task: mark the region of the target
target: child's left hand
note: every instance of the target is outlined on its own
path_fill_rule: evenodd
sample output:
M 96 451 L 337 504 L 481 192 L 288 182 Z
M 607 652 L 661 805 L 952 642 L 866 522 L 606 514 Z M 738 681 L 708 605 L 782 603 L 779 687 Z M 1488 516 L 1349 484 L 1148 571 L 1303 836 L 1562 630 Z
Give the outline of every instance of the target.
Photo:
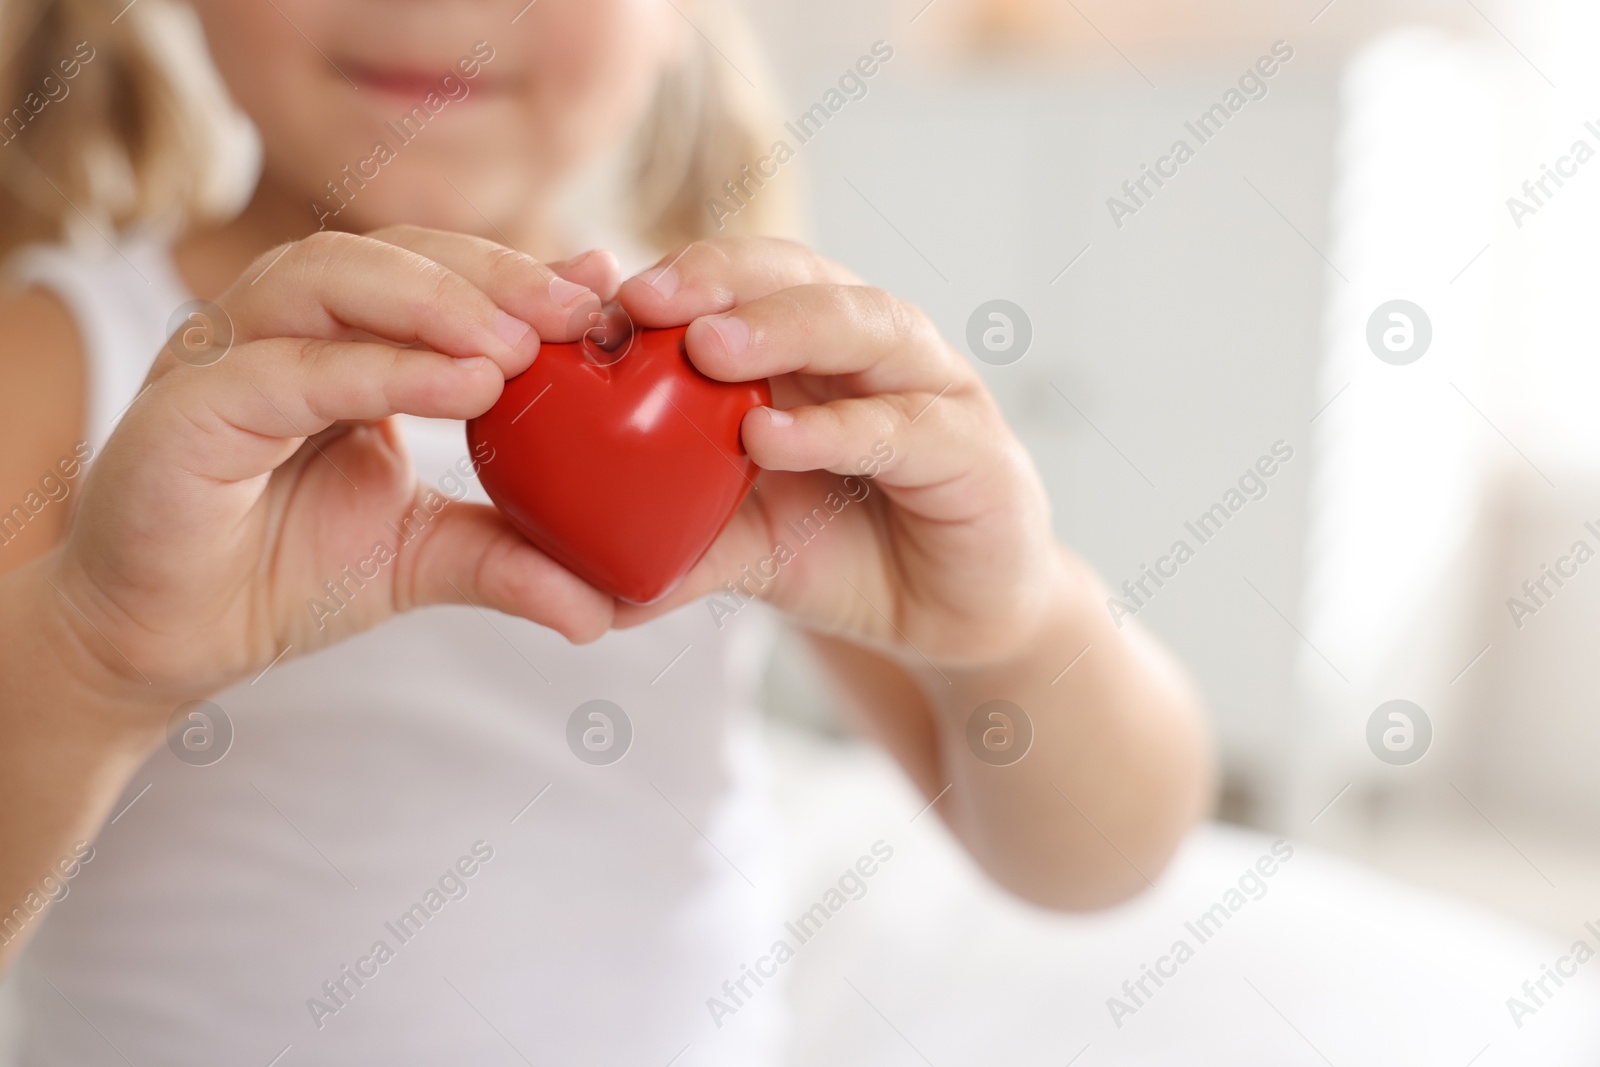
M 943 340 L 920 309 L 861 282 L 848 271 L 796 243 L 730 237 L 699 242 L 624 283 L 618 298 L 639 326 L 663 327 L 689 323 L 687 354 L 703 373 L 726 382 L 772 378 L 775 409 L 754 409 L 742 422 L 743 443 L 763 472 L 736 518 L 678 591 L 645 609 L 619 604 L 618 623 L 629 624 L 721 589 L 729 578 L 810 627 L 949 666 L 995 661 L 1028 646 L 1061 589 L 1064 569 L 1050 528 L 1048 503 L 1039 476 L 973 368 Z M 802 544 L 793 528 L 819 508 L 830 518 L 823 533 Z M 786 563 L 773 558 L 780 541 L 794 554 Z
M 750 411 L 741 425 L 744 445 L 761 470 L 756 487 L 712 549 L 674 594 L 651 606 L 617 604 L 616 623 L 630 626 L 709 593 L 731 606 L 725 582 L 761 597 L 805 626 L 861 726 L 885 745 L 979 863 L 999 882 L 1034 902 L 1057 907 L 1095 907 L 1121 899 L 1150 881 L 1204 808 L 1210 765 L 1197 705 L 1181 673 L 1135 623 L 1118 627 L 1104 608 L 1105 588 L 1086 566 L 1052 537 L 1047 499 L 1037 472 L 971 366 L 940 337 L 923 313 L 798 245 L 773 240 L 715 239 L 696 243 L 623 284 L 618 297 L 636 324 L 660 328 L 688 323 L 688 357 L 709 377 L 732 381 L 772 378 L 775 408 Z M 1012 759 L 978 747 L 993 701 L 1004 700 L 1028 735 Z

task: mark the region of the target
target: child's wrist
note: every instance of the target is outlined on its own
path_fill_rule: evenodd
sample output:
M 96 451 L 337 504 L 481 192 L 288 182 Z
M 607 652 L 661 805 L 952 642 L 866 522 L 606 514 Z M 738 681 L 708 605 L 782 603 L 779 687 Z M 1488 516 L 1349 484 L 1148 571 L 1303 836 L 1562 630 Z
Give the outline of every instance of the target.
M 151 747 L 157 743 L 172 702 L 119 653 L 101 631 L 72 603 L 60 577 L 59 550 L 0 578 L 0 631 L 6 635 L 6 652 L 0 652 L 0 687 L 22 707 L 31 707 L 86 744 L 102 743 L 116 748 Z
M 1090 613 L 1096 605 L 1084 563 L 1057 545 L 1049 556 L 1047 566 L 1036 582 L 1037 593 L 1028 607 L 1027 618 L 1019 619 L 1002 654 L 983 660 L 939 664 L 932 670 L 927 662 L 906 660 L 907 666 L 920 676 L 929 694 L 956 696 L 958 706 L 966 706 L 970 698 L 983 693 L 982 700 L 1005 695 L 1003 691 L 1026 692 L 1048 687 L 1061 668 L 1061 652 L 1069 646 L 1073 655 L 1091 640 L 1096 620 Z

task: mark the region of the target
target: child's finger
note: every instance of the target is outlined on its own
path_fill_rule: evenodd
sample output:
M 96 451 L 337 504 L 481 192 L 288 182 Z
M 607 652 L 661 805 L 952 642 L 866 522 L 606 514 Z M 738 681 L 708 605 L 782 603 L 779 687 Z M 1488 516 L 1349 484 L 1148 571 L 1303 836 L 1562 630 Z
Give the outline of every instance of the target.
M 993 451 L 993 430 L 969 392 L 937 394 L 933 391 L 842 399 L 784 410 L 760 407 L 745 414 L 740 436 L 750 457 L 764 470 L 785 471 L 825 470 L 838 475 L 879 478 L 883 484 L 898 488 L 913 488 L 946 484 L 974 469 L 979 459 Z
M 617 297 L 638 324 L 650 327 L 667 327 L 685 324 L 702 315 L 714 314 L 793 286 L 812 284 L 859 284 L 859 279 L 841 266 L 796 242 L 763 238 L 712 238 L 692 243 L 661 259 L 658 263 L 624 282 Z
M 117 432 L 147 436 L 148 447 L 181 463 L 183 468 L 214 480 L 234 482 L 265 474 L 283 462 L 286 442 L 308 438 L 340 421 L 371 422 L 399 413 L 432 418 L 467 419 L 486 411 L 504 388 L 504 375 L 487 357 L 455 358 L 435 352 L 367 342 L 276 339 L 249 343 L 218 364 L 206 367 L 181 367 L 160 378 L 130 408 Z
M 368 236 L 418 253 L 460 275 L 488 295 L 502 309 L 532 326 L 542 340 L 560 342 L 576 340 L 590 324 L 589 315 L 600 310 L 601 297 L 584 283 L 570 278 L 528 255 L 476 236 L 405 225 L 378 230 Z
M 879 289 L 859 285 L 800 285 L 744 303 L 729 313 L 700 317 L 690 324 L 686 340 L 688 356 L 703 373 L 722 381 L 741 381 L 772 377 L 794 372 L 835 377 L 851 376 L 847 391 L 861 393 L 909 392 L 960 387 L 976 379 L 972 371 L 945 343 L 922 311 Z
M 513 530 L 493 508 L 449 501 L 431 522 L 413 548 L 395 590 L 397 612 L 428 604 L 467 604 L 519 616 L 556 630 L 574 642 L 583 643 L 597 639 L 611 626 L 613 599 L 599 592 L 550 559 Z
M 548 266 L 563 277 L 583 285 L 599 295 L 605 303 L 615 298 L 622 280 L 620 263 L 615 254 L 605 249 L 592 249 L 568 259 L 549 262 Z
M 411 251 L 370 238 L 324 231 L 263 257 L 217 300 L 231 321 L 234 343 L 272 337 L 350 339 L 357 330 L 401 345 L 422 344 L 453 357 L 488 356 L 509 376 L 523 371 L 537 352 L 538 338 L 528 323 L 502 311 L 481 289 L 447 267 Z

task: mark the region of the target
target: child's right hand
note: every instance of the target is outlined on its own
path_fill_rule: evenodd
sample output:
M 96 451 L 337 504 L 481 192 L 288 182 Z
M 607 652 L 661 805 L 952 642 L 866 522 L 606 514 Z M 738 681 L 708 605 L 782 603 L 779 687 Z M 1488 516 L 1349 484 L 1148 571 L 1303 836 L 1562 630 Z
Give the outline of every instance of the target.
M 422 604 L 467 602 L 529 618 L 579 641 L 597 638 L 611 622 L 612 601 L 551 561 L 512 530 L 492 508 L 449 501 L 418 486 L 393 414 L 466 420 L 483 412 L 536 356 L 540 339 L 571 341 L 618 282 L 615 259 L 595 253 L 550 268 L 481 239 L 401 226 L 366 237 L 324 232 L 260 257 L 216 302 L 233 326 L 232 349 L 211 366 L 190 365 L 163 349 L 147 381 L 92 467 L 65 544 L 12 577 L 53 584 L 36 599 L 79 648 L 79 659 L 117 706 L 167 709 L 257 673 L 281 654 L 304 654 Z M 324 582 L 346 584 L 346 566 L 365 582 L 333 616 L 314 616 L 309 599 L 331 603 Z M 402 545 L 395 532 L 408 518 L 421 535 Z

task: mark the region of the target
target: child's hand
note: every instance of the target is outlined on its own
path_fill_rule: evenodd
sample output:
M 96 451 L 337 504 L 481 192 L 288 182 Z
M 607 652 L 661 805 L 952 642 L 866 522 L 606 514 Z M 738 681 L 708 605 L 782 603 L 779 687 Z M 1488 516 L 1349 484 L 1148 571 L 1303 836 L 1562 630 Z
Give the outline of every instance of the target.
M 419 487 L 392 416 L 398 413 L 453 419 L 476 417 L 499 397 L 505 379 L 530 365 L 541 339 L 570 340 L 616 279 L 615 260 L 592 254 L 558 266 L 577 286 L 531 259 L 479 239 L 402 226 L 365 237 L 324 232 L 259 258 L 217 301 L 234 331 L 232 347 L 220 361 L 200 367 L 176 358 L 170 342 L 92 469 L 67 541 L 34 565 L 53 586 L 39 602 L 57 614 L 109 686 L 137 704 L 168 707 L 248 677 L 284 653 L 300 655 L 422 604 L 467 601 L 533 619 L 580 641 L 598 637 L 611 622 L 611 601 L 541 555 L 488 507 L 458 504 Z M 331 605 L 325 582 L 341 586 L 344 605 L 332 616 L 310 611 L 311 597 Z
M 741 439 L 763 473 L 735 519 L 685 584 L 662 604 L 617 607 L 617 622 L 632 624 L 690 599 L 720 592 L 728 579 L 790 614 L 818 636 L 811 642 L 857 723 L 885 745 L 971 854 L 997 881 L 1027 899 L 1050 907 L 1097 907 L 1123 899 L 1152 880 L 1205 806 L 1210 766 L 1198 704 L 1181 671 L 1135 623 L 1119 629 L 1103 607 L 1104 587 L 1085 564 L 1052 538 L 1046 496 L 1034 467 L 970 365 L 943 342 L 922 313 L 793 243 L 734 239 L 700 242 L 621 286 L 619 298 L 637 322 L 650 327 L 689 323 L 688 355 L 705 374 L 725 381 L 772 377 L 776 408 L 747 413 Z M 863 496 L 862 463 L 880 468 Z
M 889 646 L 945 664 L 988 663 L 1028 645 L 1060 589 L 1061 564 L 1051 533 L 1046 495 L 1030 461 L 971 366 L 945 343 L 920 310 L 880 290 L 864 287 L 851 273 L 794 243 L 736 238 L 700 242 L 624 283 L 618 297 L 639 325 L 664 327 L 693 321 L 686 340 L 691 361 L 712 378 L 732 381 L 772 377 L 776 408 L 752 411 L 742 423 L 743 444 L 764 472 L 739 515 L 684 586 L 663 604 L 619 610 L 619 621 L 633 621 L 719 589 L 730 578 L 809 625 L 835 634 Z M 828 519 L 825 532 L 802 544 L 799 524 L 819 507 Z M 880 470 L 861 502 L 863 467 Z M 772 558 L 780 541 L 794 552 L 788 563 Z

